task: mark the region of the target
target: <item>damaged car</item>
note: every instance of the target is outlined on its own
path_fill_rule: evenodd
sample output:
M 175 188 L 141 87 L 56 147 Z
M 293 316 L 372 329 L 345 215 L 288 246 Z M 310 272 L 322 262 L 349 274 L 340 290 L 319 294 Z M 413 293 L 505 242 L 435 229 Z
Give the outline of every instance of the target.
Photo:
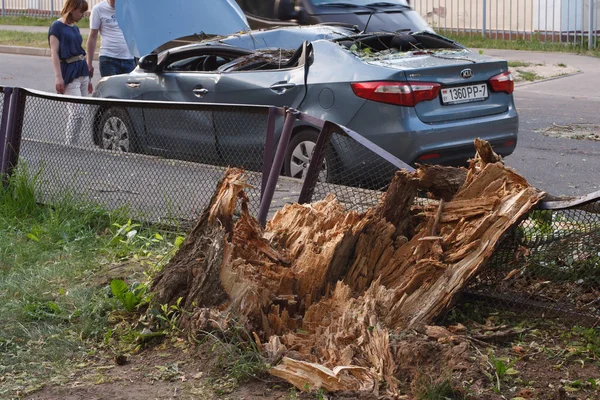
M 145 55 L 131 74 L 102 78 L 93 96 L 107 98 L 192 102 L 287 106 L 317 117 L 348 127 L 407 163 L 432 163 L 448 165 L 464 165 L 474 154 L 473 140 L 479 137 L 491 143 L 498 154 L 506 156 L 512 153 L 517 143 L 518 118 L 513 99 L 514 82 L 506 61 L 481 55 L 430 31 L 406 32 L 362 32 L 338 26 L 278 27 L 261 31 L 247 31 L 227 36 L 213 37 L 199 42 Z M 103 106 L 96 116 L 94 142 L 102 148 L 195 158 L 193 153 L 199 148 L 211 148 L 216 159 L 242 146 L 250 151 L 249 145 L 264 148 L 264 142 L 228 132 L 228 121 L 194 121 L 190 132 L 164 129 L 165 115 L 154 114 L 151 109 L 133 117 L 123 108 Z M 304 122 L 297 121 L 285 156 L 284 171 L 289 176 L 303 178 L 320 130 Z M 150 1 L 122 0 L 128 7 L 118 23 L 128 20 L 128 14 Z M 159 35 L 154 32 L 155 39 L 143 45 L 155 48 L 182 32 Z M 240 18 L 231 28 L 233 33 L 245 24 L 243 13 L 230 12 L 231 19 Z M 178 121 L 194 117 L 183 109 L 168 116 Z M 195 14 L 195 24 L 200 26 L 207 14 Z M 126 22 L 122 28 L 128 41 L 133 40 Z M 238 7 L 233 0 L 223 0 L 216 3 Z M 137 26 L 136 38 L 148 39 Z M 343 164 L 360 163 L 355 158 L 349 157 Z M 136 49 L 142 49 L 141 41 L 135 40 Z M 220 118 L 218 113 L 205 118 Z

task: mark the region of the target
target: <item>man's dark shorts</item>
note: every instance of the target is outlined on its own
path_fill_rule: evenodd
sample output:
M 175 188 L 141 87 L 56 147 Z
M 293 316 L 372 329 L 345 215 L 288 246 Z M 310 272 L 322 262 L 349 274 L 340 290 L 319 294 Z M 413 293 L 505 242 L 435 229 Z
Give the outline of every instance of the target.
M 99 56 L 99 63 L 100 73 L 101 77 L 116 75 L 121 74 L 125 74 L 131 72 L 135 68 L 136 64 L 134 59 L 121 59 L 105 56 Z

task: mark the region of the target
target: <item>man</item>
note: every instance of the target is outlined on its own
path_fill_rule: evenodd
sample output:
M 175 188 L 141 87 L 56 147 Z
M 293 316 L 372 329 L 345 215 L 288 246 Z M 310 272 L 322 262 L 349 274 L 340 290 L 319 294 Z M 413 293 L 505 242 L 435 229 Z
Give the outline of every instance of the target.
M 90 76 L 92 78 L 94 70 L 92 62 L 96 48 L 99 32 L 101 37 L 101 44 L 99 62 L 100 73 L 101 77 L 113 75 L 129 73 L 135 68 L 135 61 L 128 48 L 122 32 L 116 19 L 115 0 L 104 0 L 93 7 L 90 18 L 90 31 L 87 42 L 87 60 Z

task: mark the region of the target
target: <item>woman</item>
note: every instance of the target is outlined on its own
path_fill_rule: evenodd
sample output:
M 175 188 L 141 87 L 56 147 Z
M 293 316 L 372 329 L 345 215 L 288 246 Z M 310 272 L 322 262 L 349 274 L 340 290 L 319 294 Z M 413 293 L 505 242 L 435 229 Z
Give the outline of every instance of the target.
M 89 71 L 86 59 L 86 54 L 82 46 L 82 38 L 79 28 L 75 25 L 83 16 L 88 9 L 88 3 L 84 0 L 67 0 L 61 11 L 61 18 L 51 24 L 48 36 L 55 78 L 55 86 L 57 93 L 76 96 L 84 96 L 93 90 L 89 75 Z M 69 115 L 66 132 L 66 144 L 77 144 L 82 119 L 82 104 L 68 103 Z

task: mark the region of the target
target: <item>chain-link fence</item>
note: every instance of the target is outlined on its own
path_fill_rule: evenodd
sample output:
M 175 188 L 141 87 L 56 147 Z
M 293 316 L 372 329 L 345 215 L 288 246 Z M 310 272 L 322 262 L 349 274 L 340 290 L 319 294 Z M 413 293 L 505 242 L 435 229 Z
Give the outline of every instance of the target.
M 589 325 L 594 325 L 600 322 L 600 209 L 600 192 L 595 200 L 588 204 L 560 210 L 535 210 L 513 230 L 506 235 L 485 270 L 478 275 L 471 288 L 471 294 L 503 306 L 513 307 L 520 311 L 530 311 L 542 316 L 569 316 L 572 320 Z
M 397 168 L 410 167 L 356 133 L 334 124 L 291 111 L 273 107 L 117 100 L 70 97 L 20 89 L 6 103 L 5 88 L 0 87 L 0 102 L 3 146 L 9 149 L 16 147 L 20 168 L 37 177 L 42 191 L 40 201 L 51 203 L 65 194 L 109 208 L 128 207 L 132 218 L 168 223 L 194 220 L 210 201 L 217 184 L 228 166 L 245 168 L 250 186 L 246 189 L 252 212 L 260 218 L 272 214 L 288 202 L 318 201 L 332 192 L 346 208 L 361 212 L 378 203 Z M 536 210 L 503 238 L 490 261 L 469 287 L 469 295 L 485 298 L 489 304 L 515 307 L 522 311 L 534 311 L 545 316 L 555 313 L 570 316 L 579 324 L 595 324 L 600 316 L 600 194 L 588 197 L 586 205 L 567 204 L 562 209 Z M 10 132 L 15 123 L 22 136 L 11 146 Z M 282 176 L 277 171 L 305 177 L 305 181 Z M 279 143 L 289 140 L 289 144 L 282 153 L 278 147 Z
M 191 219 L 207 205 L 219 180 L 228 166 L 242 167 L 248 171 L 248 195 L 254 212 L 259 204 L 268 111 L 267 107 L 236 107 L 170 103 L 112 102 L 28 93 L 26 97 L 20 156 L 30 172 L 41 178 L 45 202 L 68 191 L 80 198 L 112 209 L 125 206 L 130 208 L 137 218 L 159 221 L 171 219 Z

